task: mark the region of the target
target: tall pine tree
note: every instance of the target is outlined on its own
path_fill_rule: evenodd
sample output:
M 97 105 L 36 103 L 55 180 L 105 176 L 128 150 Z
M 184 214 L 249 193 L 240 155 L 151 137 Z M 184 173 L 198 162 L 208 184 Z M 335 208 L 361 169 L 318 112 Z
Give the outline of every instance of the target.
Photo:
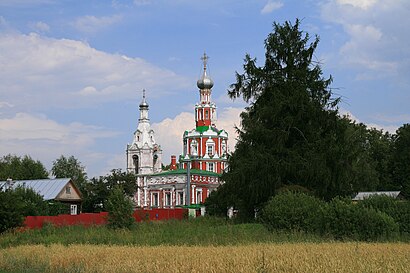
M 320 40 L 316 36 L 311 43 L 309 35 L 299 29 L 300 21 L 296 20 L 295 24 L 288 22 L 282 25 L 274 23 L 272 32 L 265 41 L 265 65 L 261 67 L 257 66 L 256 60 L 246 54 L 243 74 L 236 74 L 236 83 L 232 84 L 228 94 L 232 99 L 241 97 L 249 104 L 241 115 L 241 126 L 235 151 L 230 157 L 228 171 L 222 176 L 225 183 L 210 199 L 208 203 L 209 207 L 223 209 L 228 205 L 233 205 L 239 208 L 240 214 L 246 219 L 252 218 L 255 210 L 259 208 L 281 188 L 292 187 L 304 188 L 325 199 L 329 199 L 338 195 L 349 195 L 358 187 L 357 173 L 364 168 L 373 171 L 366 160 L 359 160 L 363 155 L 361 141 L 361 129 L 345 117 L 339 117 L 337 105 L 340 98 L 333 98 L 330 86 L 332 78 L 324 78 L 319 63 L 314 61 L 314 53 Z

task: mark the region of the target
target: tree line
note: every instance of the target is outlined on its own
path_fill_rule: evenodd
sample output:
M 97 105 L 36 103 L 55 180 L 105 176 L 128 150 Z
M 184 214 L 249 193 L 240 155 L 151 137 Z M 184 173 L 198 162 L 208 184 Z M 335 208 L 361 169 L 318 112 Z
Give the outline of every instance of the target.
M 121 189 L 125 196 L 132 197 L 136 190 L 135 183 L 136 179 L 134 175 L 125 172 L 120 169 L 114 169 L 108 174 L 104 176 L 94 177 L 89 179 L 84 167 L 79 160 L 72 156 L 67 157 L 62 155 L 52 163 L 52 167 L 49 173 L 43 164 L 38 160 L 32 159 L 29 155 L 19 156 L 9 154 L 0 158 L 0 181 L 9 179 L 18 180 L 45 179 L 50 175 L 56 178 L 71 178 L 78 187 L 81 192 L 83 201 L 82 208 L 82 212 L 94 212 L 107 211 L 106 207 L 108 198 L 113 189 L 117 187 Z M 39 211 L 31 215 L 42 215 Z M 43 206 L 38 206 L 38 210 L 42 210 Z M 43 213 L 50 214 L 47 212 L 43 211 Z

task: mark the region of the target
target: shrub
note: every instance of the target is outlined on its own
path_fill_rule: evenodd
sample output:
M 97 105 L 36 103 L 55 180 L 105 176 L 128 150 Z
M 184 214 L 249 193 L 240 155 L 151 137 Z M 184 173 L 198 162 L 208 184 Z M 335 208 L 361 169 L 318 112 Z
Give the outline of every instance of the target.
M 265 206 L 262 210 L 259 216 L 259 220 L 269 229 L 295 230 L 309 232 L 322 232 L 325 202 L 311 196 L 301 193 L 284 192 L 273 197 Z
M 105 206 L 108 212 L 108 226 L 115 229 L 121 228 L 125 228 L 130 229 L 134 225 L 135 221 L 133 217 L 133 204 L 131 200 L 124 194 L 122 189 L 117 186 L 112 191 L 109 196 Z
M 348 199 L 335 198 L 328 204 L 325 215 L 326 230 L 337 239 L 346 239 L 346 238 L 362 240 L 372 240 L 383 239 L 391 237 L 398 231 L 398 226 L 393 218 L 384 213 L 373 209 L 360 206 L 353 203 Z
M 24 204 L 15 192 L 14 190 L 10 190 L 2 191 L 0 189 L 0 234 L 7 230 L 13 228 L 17 227 L 22 225 L 24 219 L 23 215 L 24 209 Z
M 360 202 L 359 204 L 361 207 L 370 208 L 383 212 L 392 217 L 398 225 L 401 233 L 410 233 L 410 202 L 408 201 L 396 200 L 388 196 L 373 196 Z

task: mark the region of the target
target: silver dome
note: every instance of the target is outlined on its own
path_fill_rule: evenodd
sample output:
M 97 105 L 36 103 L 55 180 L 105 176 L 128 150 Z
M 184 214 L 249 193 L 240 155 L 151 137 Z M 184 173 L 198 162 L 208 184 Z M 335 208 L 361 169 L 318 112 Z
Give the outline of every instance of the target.
M 205 68 L 202 76 L 197 82 L 197 87 L 200 89 L 211 89 L 213 87 L 214 83 L 212 79 L 207 75 L 206 70 Z

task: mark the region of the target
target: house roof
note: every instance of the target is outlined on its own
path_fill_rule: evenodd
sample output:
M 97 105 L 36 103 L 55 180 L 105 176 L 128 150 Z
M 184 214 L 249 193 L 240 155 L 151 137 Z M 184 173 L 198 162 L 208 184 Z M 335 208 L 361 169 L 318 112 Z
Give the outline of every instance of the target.
M 383 195 L 388 196 L 393 198 L 397 198 L 400 194 L 400 191 L 379 191 L 377 192 L 359 192 L 352 200 L 356 201 L 363 200 L 372 196 L 379 196 Z
M 56 179 L 49 179 L 27 180 L 13 180 L 11 184 L 13 189 L 14 189 L 20 186 L 26 188 L 30 188 L 42 196 L 43 196 L 44 200 L 50 200 L 55 199 L 58 195 L 71 180 L 70 178 L 60 178 Z M 8 181 L 0 181 L 0 190 L 6 188 Z

